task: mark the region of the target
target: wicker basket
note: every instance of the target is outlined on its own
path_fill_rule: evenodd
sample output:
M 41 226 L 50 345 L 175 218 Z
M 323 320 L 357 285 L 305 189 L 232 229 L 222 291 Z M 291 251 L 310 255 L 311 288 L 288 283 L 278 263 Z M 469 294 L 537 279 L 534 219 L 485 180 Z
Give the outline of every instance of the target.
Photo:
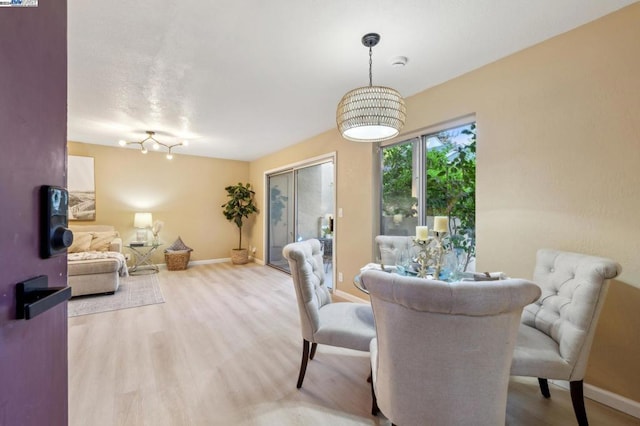
M 233 264 L 238 264 L 236 265 L 244 264 L 248 263 L 248 250 L 246 249 L 232 249 L 231 252 L 231 259 Z
M 167 269 L 171 271 L 182 270 L 187 269 L 188 263 L 190 259 L 191 250 L 180 250 L 182 251 L 165 252 L 165 261 Z

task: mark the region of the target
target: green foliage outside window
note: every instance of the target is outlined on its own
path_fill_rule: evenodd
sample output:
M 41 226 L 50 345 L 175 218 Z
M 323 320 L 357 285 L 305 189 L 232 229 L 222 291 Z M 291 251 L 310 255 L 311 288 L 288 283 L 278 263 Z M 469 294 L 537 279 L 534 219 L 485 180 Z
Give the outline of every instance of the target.
M 470 143 L 466 145 L 455 145 L 445 133 L 441 141 L 443 145 L 442 149 L 430 150 L 427 154 L 427 216 L 445 215 L 449 217 L 450 234 L 450 243 L 452 248 L 461 248 L 466 252 L 468 261 L 475 256 L 475 197 L 476 175 L 476 127 L 474 122 L 468 129 L 464 129 L 461 133 L 469 136 Z
M 383 150 L 383 192 L 384 214 L 391 215 L 401 214 L 405 217 L 410 217 L 416 215 L 417 198 L 412 197 L 412 152 L 413 148 L 411 143 L 405 143 Z
M 456 134 L 452 131 L 444 131 L 434 136 L 439 139 L 441 146 L 428 150 L 426 172 L 426 216 L 449 215 L 450 236 L 449 241 L 450 248 L 461 248 L 467 255 L 467 262 L 475 256 L 475 195 L 476 173 L 476 123 L 464 127 L 461 133 L 469 137 L 469 144 L 456 144 L 452 139 Z M 416 216 L 417 199 L 411 196 L 413 179 L 413 141 L 405 143 L 383 149 L 382 191 L 383 209 L 385 215 L 401 214 L 405 217 Z

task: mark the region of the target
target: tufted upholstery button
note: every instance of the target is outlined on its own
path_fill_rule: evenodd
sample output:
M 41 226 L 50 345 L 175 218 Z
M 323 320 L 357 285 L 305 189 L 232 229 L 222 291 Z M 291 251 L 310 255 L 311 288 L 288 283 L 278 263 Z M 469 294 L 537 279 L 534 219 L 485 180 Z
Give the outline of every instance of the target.
M 555 269 L 554 268 L 550 268 L 549 271 L 550 272 L 555 272 Z

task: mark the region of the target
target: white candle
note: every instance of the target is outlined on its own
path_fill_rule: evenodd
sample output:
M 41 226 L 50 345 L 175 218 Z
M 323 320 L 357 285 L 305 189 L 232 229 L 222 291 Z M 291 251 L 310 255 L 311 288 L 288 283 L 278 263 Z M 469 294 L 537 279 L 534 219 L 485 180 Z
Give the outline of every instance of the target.
M 426 241 L 428 238 L 428 233 L 429 231 L 427 226 L 416 226 L 416 238 L 417 240 Z
M 434 219 L 434 231 L 437 232 L 448 232 L 448 217 L 446 216 L 436 216 Z

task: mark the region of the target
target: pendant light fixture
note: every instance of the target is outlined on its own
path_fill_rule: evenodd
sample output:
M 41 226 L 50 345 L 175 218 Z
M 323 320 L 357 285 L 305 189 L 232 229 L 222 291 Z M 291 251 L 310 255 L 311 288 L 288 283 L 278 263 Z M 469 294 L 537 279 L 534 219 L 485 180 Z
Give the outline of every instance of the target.
M 148 152 L 147 146 L 145 145 L 147 142 L 151 144 L 154 150 L 158 150 L 162 147 L 168 151 L 166 155 L 166 159 L 172 160 L 173 156 L 172 149 L 175 147 L 184 146 L 188 146 L 188 141 L 184 140 L 180 142 L 173 144 L 168 144 L 160 142 L 154 137 L 155 133 L 154 131 L 146 131 L 147 137 L 141 141 L 137 142 L 129 142 L 124 140 L 120 140 L 119 143 L 120 146 L 135 145 L 139 145 L 142 154 L 147 154 Z
M 403 98 L 397 91 L 389 87 L 373 86 L 372 81 L 372 47 L 376 46 L 380 40 L 380 34 L 370 33 L 362 36 L 362 44 L 369 49 L 369 86 L 361 87 L 352 90 L 345 94 L 338 105 L 336 116 L 337 125 L 340 132 L 345 139 L 357 142 L 377 142 L 387 140 L 397 136 L 404 125 L 406 117 L 406 110 Z

